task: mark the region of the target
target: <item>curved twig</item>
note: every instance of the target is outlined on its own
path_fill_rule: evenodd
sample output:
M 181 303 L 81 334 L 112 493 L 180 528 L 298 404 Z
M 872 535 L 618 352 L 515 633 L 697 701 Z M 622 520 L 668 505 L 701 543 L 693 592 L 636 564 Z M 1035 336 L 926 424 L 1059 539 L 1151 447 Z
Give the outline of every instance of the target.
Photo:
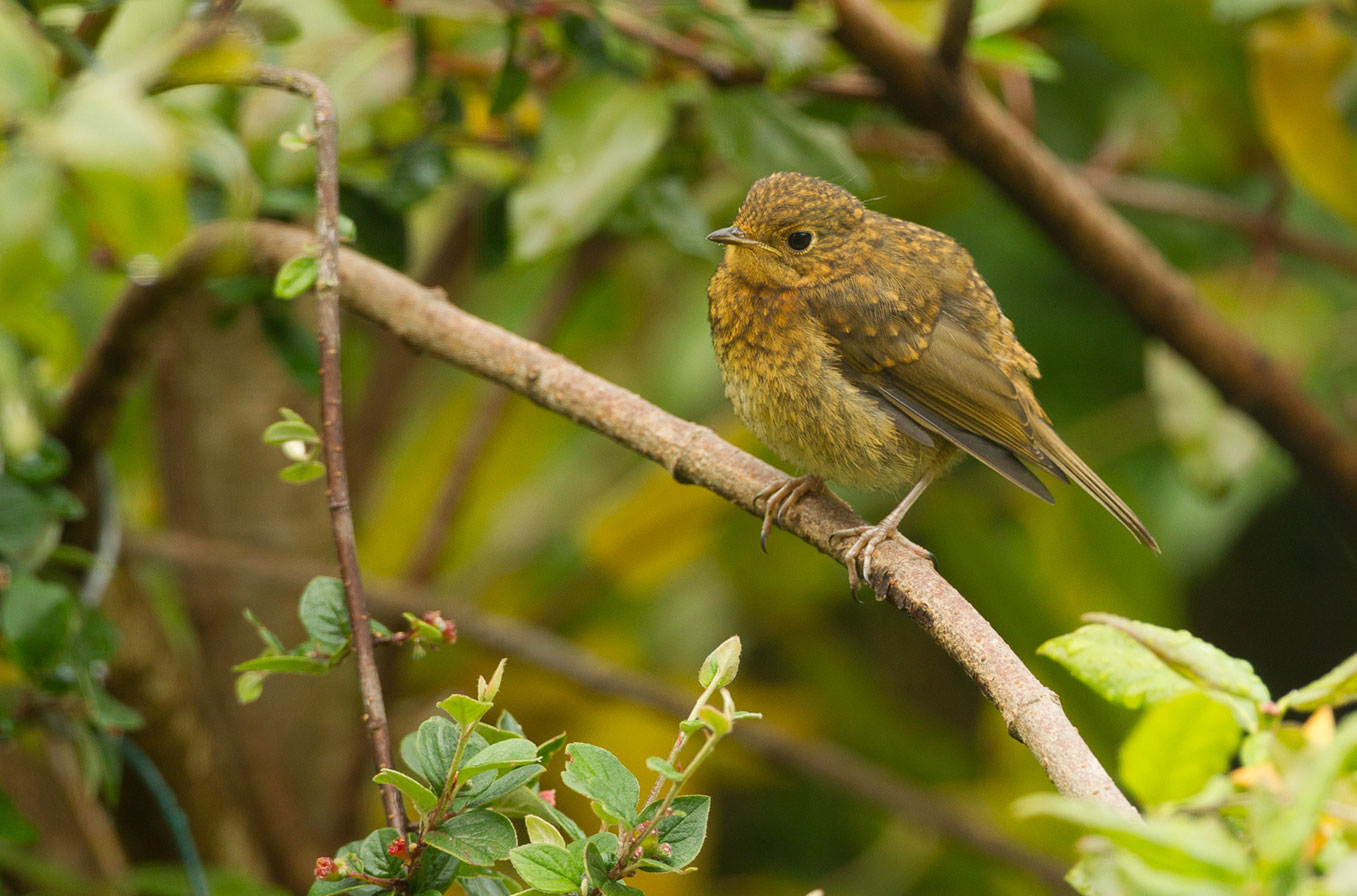
M 1357 544 L 1357 442 L 1343 435 L 1285 370 L 1212 314 L 1200 300 L 1191 282 L 1095 193 L 1088 183 L 1051 153 L 971 79 L 951 72 L 902 32 L 892 17 L 871 0 L 834 0 L 840 20 L 835 35 L 848 50 L 883 82 L 889 99 L 902 113 L 940 134 L 957 154 L 967 159 L 1009 195 L 1071 259 L 1112 292 L 1145 330 L 1169 344 L 1206 376 L 1228 401 L 1255 418 L 1294 460 L 1303 477 L 1333 511 L 1350 542 Z

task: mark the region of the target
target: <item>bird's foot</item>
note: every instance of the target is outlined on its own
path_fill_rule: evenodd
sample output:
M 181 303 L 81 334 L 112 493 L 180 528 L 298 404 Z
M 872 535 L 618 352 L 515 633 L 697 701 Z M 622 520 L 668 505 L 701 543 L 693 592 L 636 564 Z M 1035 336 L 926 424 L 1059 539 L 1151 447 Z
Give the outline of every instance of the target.
M 766 541 L 775 520 L 780 526 L 786 509 L 795 504 L 807 493 L 813 491 L 821 491 L 825 488 L 823 480 L 813 474 L 799 477 L 791 477 L 764 490 L 756 496 L 755 501 L 766 500 L 760 535 L 760 546 L 766 554 Z
M 848 568 L 850 589 L 854 594 L 864 582 L 869 582 L 874 552 L 881 542 L 889 538 L 899 543 L 921 559 L 934 563 L 935 557 L 931 552 L 906 538 L 893 526 L 878 524 L 841 529 L 831 534 L 831 538 L 836 539 L 853 537 L 855 541 L 845 554 L 844 559 Z M 861 565 L 861 577 L 857 571 Z

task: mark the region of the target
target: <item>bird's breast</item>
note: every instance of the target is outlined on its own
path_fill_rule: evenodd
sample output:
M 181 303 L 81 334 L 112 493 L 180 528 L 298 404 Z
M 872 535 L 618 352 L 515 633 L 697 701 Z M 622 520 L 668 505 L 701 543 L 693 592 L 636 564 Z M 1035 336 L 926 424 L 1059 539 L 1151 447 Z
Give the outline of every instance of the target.
M 841 484 L 863 488 L 895 488 L 913 481 L 919 473 L 927 450 L 901 434 L 879 402 L 848 381 L 841 372 L 836 343 L 796 289 L 760 289 L 723 267 L 711 281 L 709 311 L 714 347 L 726 389 L 737 415 L 761 440 L 802 469 Z

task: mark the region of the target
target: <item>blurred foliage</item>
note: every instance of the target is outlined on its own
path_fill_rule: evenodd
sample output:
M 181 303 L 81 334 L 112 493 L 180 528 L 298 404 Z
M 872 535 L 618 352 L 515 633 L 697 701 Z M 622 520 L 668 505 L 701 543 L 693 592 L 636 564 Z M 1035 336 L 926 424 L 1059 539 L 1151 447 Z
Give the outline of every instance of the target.
M 841 182 L 881 211 L 949 231 L 969 249 L 1044 372 L 1037 392 L 1065 438 L 1136 508 L 1165 549 L 1151 558 L 1081 493 L 1062 488 L 1049 508 L 972 463 L 933 486 L 903 527 L 1051 685 L 1100 757 L 1145 740 L 1132 710 L 1100 701 L 1034 651 L 1091 609 L 1189 628 L 1251 664 L 1271 693 L 1309 682 L 1353 652 L 1355 560 L 1280 452 L 1169 349 L 1149 341 L 980 177 L 877 102 L 826 88 L 852 72 L 824 2 L 523 2 L 476 0 L 244 0 L 221 31 L 208 2 L 0 0 L 0 442 L 0 549 L 9 580 L 0 608 L 4 691 L 75 697 L 63 714 L 101 739 L 102 668 L 118 662 L 104 612 L 77 597 L 85 557 L 57 545 L 62 519 L 77 512 L 43 469 L 61 450 L 42 437 L 65 387 L 126 283 L 154 280 L 192 226 L 221 216 L 309 221 L 314 200 L 305 103 L 272 91 L 166 84 L 218 78 L 256 60 L 307 69 L 331 85 L 339 110 L 343 210 L 354 223 L 354 248 L 448 289 L 455 302 L 518 333 L 549 325 L 549 344 L 575 361 L 775 461 L 732 419 L 711 354 L 702 296 L 719 254 L 702 236 L 729 221 L 751 181 L 775 169 L 797 169 Z M 578 427 L 512 398 L 472 463 L 434 573 L 448 620 L 468 605 L 512 615 L 635 669 L 677 681 L 732 630 L 745 644 L 743 687 L 769 720 L 799 735 L 828 737 L 986 818 L 1035 851 L 1072 858 L 1060 833 L 1010 818 L 1011 799 L 1046 786 L 1040 770 L 962 674 L 905 618 L 845 596 L 841 569 L 782 533 L 760 554 L 755 520 Z M 981 81 L 1017 104 L 1030 87 L 1037 134 L 1067 160 L 1196 184 L 1351 248 L 1357 190 L 1357 35 L 1350 3 L 1306 0 L 988 1 L 977 3 L 972 58 Z M 1037 880 L 915 824 L 731 748 L 703 770 L 701 786 L 715 795 L 700 869 L 651 893 L 1040 893 Z M 345 336 L 345 376 L 353 481 L 364 570 L 394 577 L 408 569 L 460 446 L 489 391 L 354 321 Z M 1357 420 L 1357 286 L 1350 275 L 1309 258 L 1184 217 L 1131 210 L 1130 219 L 1190 276 L 1219 315 L 1273 353 L 1338 420 Z M 111 449 L 126 524 L 144 534 L 189 517 L 180 462 L 212 440 L 162 382 L 130 398 Z M 277 380 L 315 389 L 308 297 L 283 302 L 257 277 L 211 283 L 208 338 L 247 327 L 268 345 L 279 363 L 219 373 L 211 397 L 219 417 Z M 525 727 L 603 744 L 638 769 L 664 730 L 650 712 L 588 696 L 546 672 L 522 669 L 507 696 Z M 273 474 L 245 478 L 272 422 L 274 409 L 240 423 L 232 462 L 210 470 L 218 494 L 262 494 L 250 512 L 276 526 L 258 547 L 290 550 L 286 536 L 325 519 L 319 486 L 301 515 Z M 203 625 L 203 577 L 166 577 L 165 567 L 133 552 L 129 589 L 154 607 L 165 638 L 192 663 L 235 633 Z M 260 774 L 284 818 L 337 820 L 353 838 L 378 823 L 370 784 L 259 771 L 257 751 L 232 761 Z M 461 648 L 389 667 L 394 726 L 412 731 L 453 679 L 488 658 Z M 354 705 L 310 691 L 292 715 L 268 694 L 246 711 L 296 742 L 326 744 L 300 761 L 319 770 L 349 742 L 313 734 L 316 716 L 351 718 Z M 146 892 L 184 892 L 185 882 L 154 870 L 177 853 L 159 842 L 137 846 L 128 885 Z M 1120 780 L 1140 799 L 1178 798 L 1193 784 L 1123 760 Z M 940 0 L 893 0 L 885 5 L 922 40 L 941 20 Z M 0 869 L 30 882 L 31 852 L 11 849 L 10 803 L 0 802 Z M 251 873 L 304 887 L 313 856 L 290 856 Z M 291 601 L 251 597 L 263 627 L 295 631 Z M 1198 716 L 1228 728 L 1219 711 L 1184 702 L 1157 720 L 1166 730 Z M 566 297 L 554 295 L 567 273 L 605 244 L 610 251 Z M 896 496 L 848 494 L 864 516 L 880 515 Z M 1217 765 L 1234 747 L 1224 735 L 1199 741 Z M 51 843 L 44 806 L 14 799 Z M 191 343 L 184 323 L 160 351 L 174 359 Z M 229 682 L 223 663 L 197 668 L 195 681 Z M 303 289 L 309 265 L 299 260 L 282 286 Z M 213 843 L 211 814 L 191 819 L 202 841 Z M 293 464 L 314 463 L 314 441 L 301 443 Z M 52 891 L 88 891 L 80 874 Z M 148 830 L 149 808 L 123 829 Z M 200 533 L 238 538 L 242 525 Z

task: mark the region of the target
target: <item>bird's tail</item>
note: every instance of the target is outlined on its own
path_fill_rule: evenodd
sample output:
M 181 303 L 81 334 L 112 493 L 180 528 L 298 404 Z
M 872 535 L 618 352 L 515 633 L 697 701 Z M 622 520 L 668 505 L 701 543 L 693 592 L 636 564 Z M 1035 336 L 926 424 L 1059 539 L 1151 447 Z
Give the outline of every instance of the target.
M 1041 448 L 1056 465 L 1083 488 L 1091 496 L 1127 528 L 1139 542 L 1157 552 L 1160 550 L 1156 540 L 1125 502 L 1090 469 L 1075 452 L 1064 443 L 1050 426 L 1042 426 Z

